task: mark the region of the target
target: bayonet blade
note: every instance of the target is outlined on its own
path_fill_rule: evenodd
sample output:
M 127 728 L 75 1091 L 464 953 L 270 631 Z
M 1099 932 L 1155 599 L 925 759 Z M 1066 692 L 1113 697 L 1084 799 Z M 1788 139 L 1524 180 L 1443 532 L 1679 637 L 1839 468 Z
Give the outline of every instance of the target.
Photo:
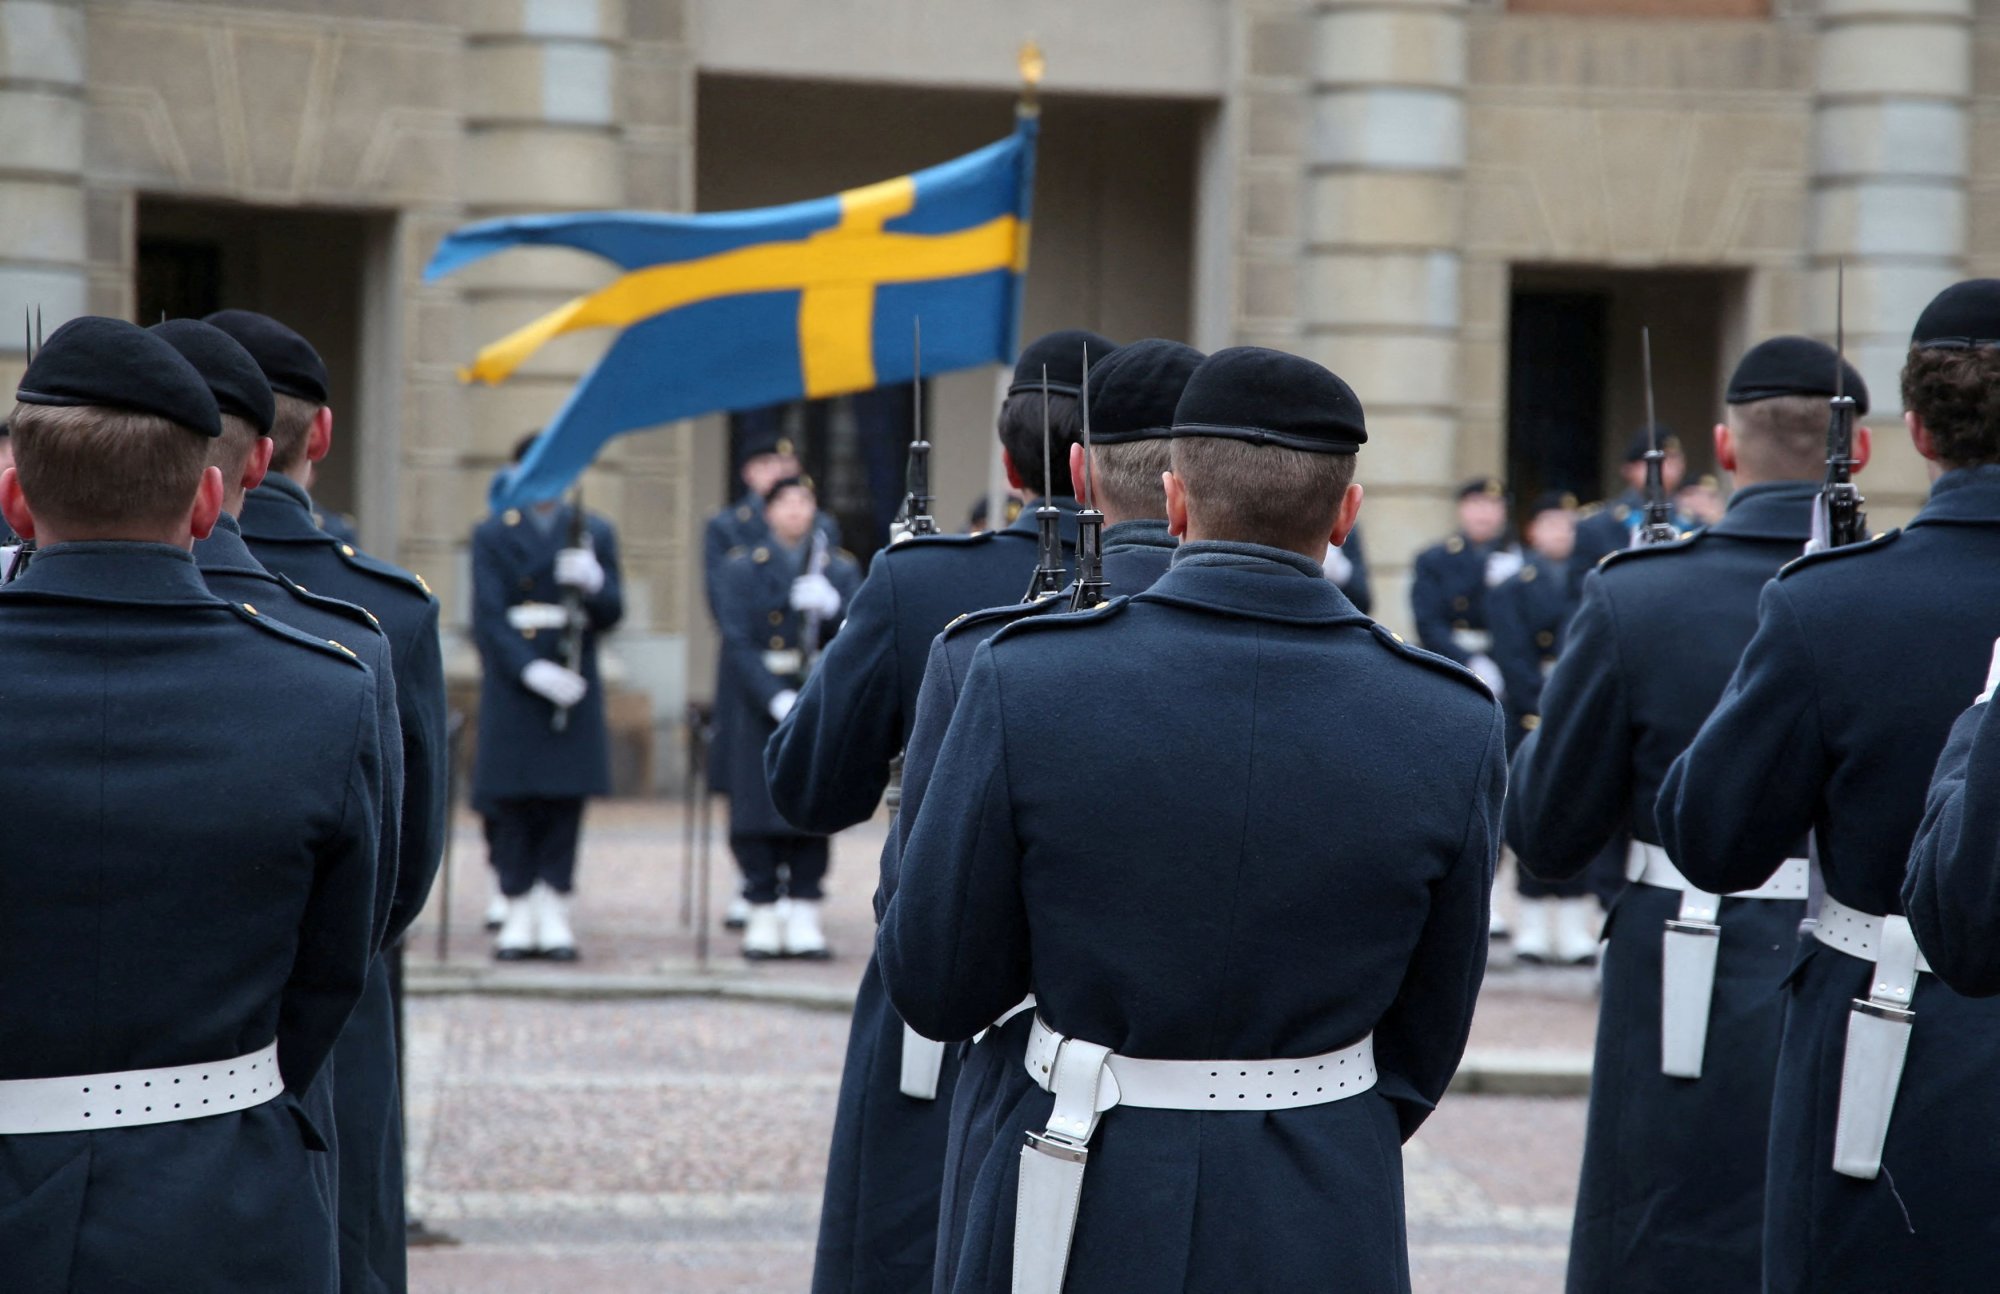
M 1642 325 L 1642 366 L 1647 428 L 1650 449 L 1658 450 L 1657 434 L 1649 327 Z

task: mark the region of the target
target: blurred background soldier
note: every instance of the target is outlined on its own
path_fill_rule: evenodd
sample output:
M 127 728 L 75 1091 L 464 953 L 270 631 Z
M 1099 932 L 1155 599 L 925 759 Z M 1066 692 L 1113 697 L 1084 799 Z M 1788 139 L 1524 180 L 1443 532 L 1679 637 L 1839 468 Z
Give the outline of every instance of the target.
M 1689 530 L 1715 524 L 1726 513 L 1728 499 L 1717 477 L 1710 474 L 1704 474 L 1685 484 L 1673 499 L 1675 508 Z
M 1357 525 L 1342 545 L 1329 545 L 1322 565 L 1327 576 L 1364 615 L 1372 611 L 1372 593 L 1361 525 Z
M 10 671 L 0 728 L 33 757 L 16 761 L 0 784 L 0 816 L 16 845 L 0 855 L 0 1038 L 0 1283 L 22 1292 L 197 1289 L 233 1294 L 337 1289 L 336 1224 L 326 1186 L 326 1134 L 302 1103 L 362 992 L 376 949 L 383 776 L 373 675 L 350 653 L 210 593 L 188 551 L 220 516 L 225 483 L 207 460 L 222 422 L 202 376 L 165 341 L 122 321 L 84 317 L 60 327 L 27 366 L 12 421 L 19 462 L 0 477 L 0 506 L 16 531 L 41 545 L 33 565 L 0 593 L 0 654 Z
M 1493 655 L 1487 608 L 1488 592 L 1520 568 L 1521 556 L 1509 539 L 1505 491 L 1497 480 L 1478 477 L 1462 485 L 1457 496 L 1458 531 L 1417 556 L 1411 586 L 1412 611 L 1421 646 L 1473 670 L 1498 695 L 1505 684 Z
M 1662 843 L 1689 883 L 1710 894 L 1753 890 L 1785 872 L 1809 830 L 1821 880 L 1811 944 L 1790 973 L 1773 1099 L 1762 1271 L 1766 1290 L 1955 1291 L 1987 1287 L 2000 1241 L 2000 1105 L 1989 1098 L 2000 1063 L 2000 1002 L 1963 997 L 1929 975 L 1900 906 L 1905 871 L 1934 767 L 2000 632 L 2000 334 L 2000 279 L 1960 282 L 1937 296 L 1919 317 L 1901 375 L 1905 424 L 1934 481 L 1927 503 L 1904 529 L 1796 559 L 1763 589 L 1756 631 L 1720 703 L 1663 782 L 1657 814 Z
M 742 952 L 750 959 L 785 957 L 824 958 L 828 953 L 819 912 L 829 859 L 828 837 L 801 831 L 783 819 L 773 805 L 761 760 L 766 741 L 795 703 L 824 642 L 831 637 L 862 576 L 853 555 L 834 548 L 818 521 L 816 494 L 808 479 L 790 475 L 771 484 L 759 505 L 765 535 L 753 546 L 732 550 L 719 569 L 714 594 L 731 688 L 717 703 L 739 740 L 730 746 L 730 838 L 749 907 Z
M 1519 571 L 1491 591 L 1487 602 L 1495 659 L 1502 674 L 1511 752 L 1539 725 L 1543 684 L 1563 650 L 1565 630 L 1576 605 L 1567 574 L 1576 536 L 1576 499 L 1567 493 L 1551 492 L 1538 497 L 1526 533 L 1529 550 Z M 1550 882 L 1535 877 L 1528 866 L 1515 867 L 1518 900 L 1512 932 L 1516 957 L 1527 963 L 1588 964 L 1597 957 L 1596 906 L 1582 877 Z
M 1584 509 L 1577 529 L 1576 544 L 1570 565 L 1571 584 L 1579 589 L 1583 578 L 1606 554 L 1630 547 L 1644 520 L 1645 457 L 1653 444 L 1654 432 L 1663 455 L 1662 476 L 1668 499 L 1675 499 L 1685 477 L 1686 459 L 1679 438 L 1670 428 L 1660 424 L 1650 431 L 1642 426 L 1631 437 L 1620 473 L 1627 489 L 1608 504 L 1594 504 Z M 1677 512 L 1672 521 L 1677 530 L 1688 530 L 1696 523 Z
M 483 818 L 491 858 L 507 908 L 495 942 L 495 958 L 573 960 L 578 956 L 569 911 L 585 798 L 610 794 L 609 747 L 598 648 L 599 636 L 617 625 L 624 610 L 616 534 L 608 521 L 594 514 L 580 517 L 571 502 L 549 501 L 487 517 L 472 535 L 473 633 L 483 667 L 472 797 Z M 531 433 L 516 445 L 513 461 L 519 463 L 537 437 Z

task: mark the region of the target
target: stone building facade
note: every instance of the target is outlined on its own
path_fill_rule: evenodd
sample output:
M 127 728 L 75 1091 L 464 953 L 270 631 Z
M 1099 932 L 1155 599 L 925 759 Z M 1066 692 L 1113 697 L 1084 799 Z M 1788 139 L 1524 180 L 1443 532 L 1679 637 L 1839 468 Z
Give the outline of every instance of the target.
M 0 0 L 0 322 L 35 304 L 53 321 L 87 310 L 136 318 L 223 301 L 272 309 L 312 334 L 336 369 L 337 451 L 317 492 L 358 519 L 364 542 L 427 575 L 457 632 L 466 614 L 465 539 L 512 441 L 551 413 L 605 339 L 561 338 L 502 388 L 462 388 L 455 371 L 480 345 L 608 277 L 592 260 L 555 250 L 510 253 L 431 286 L 418 273 L 442 233 L 481 216 L 595 207 L 719 209 L 813 196 L 950 157 L 1008 130 L 1016 45 L 1032 33 L 1050 58 L 1028 329 L 1080 323 L 1120 336 L 1182 334 L 1201 346 L 1270 343 L 1321 359 L 1354 381 L 1370 411 L 1366 523 L 1383 619 L 1402 624 L 1410 558 L 1448 525 L 1453 483 L 1475 472 L 1602 487 L 1639 408 L 1637 326 L 1654 329 L 1660 406 L 1700 460 L 1729 361 L 1745 341 L 1778 330 L 1832 335 L 1834 266 L 1846 264 L 1848 344 L 1874 389 L 1882 452 L 1864 482 L 1878 523 L 1900 521 L 1923 496 L 1925 475 L 1894 427 L 1899 352 L 1921 302 L 1956 275 L 2000 272 L 2000 210 L 1979 205 L 2000 177 L 2000 39 L 2000 0 L 1097 0 L 844 0 Z M 626 685 L 650 700 L 666 775 L 682 701 L 708 692 L 712 639 L 699 594 L 698 525 L 727 491 L 727 431 L 718 417 L 620 439 L 588 478 L 589 499 L 623 529 L 632 613 L 615 649 Z M 929 395 L 947 516 L 988 486 L 993 374 L 939 378 Z M 22 352 L 0 324 L 0 366 L 18 374 Z M 1526 410 L 1560 411 L 1531 436 Z

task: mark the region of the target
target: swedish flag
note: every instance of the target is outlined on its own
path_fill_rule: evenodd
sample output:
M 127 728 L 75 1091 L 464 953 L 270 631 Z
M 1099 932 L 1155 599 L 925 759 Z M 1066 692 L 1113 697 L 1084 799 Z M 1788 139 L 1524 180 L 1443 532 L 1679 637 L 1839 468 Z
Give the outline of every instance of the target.
M 568 246 L 609 259 L 627 272 L 605 287 L 566 304 L 484 348 L 463 377 L 498 384 L 546 342 L 564 333 L 603 326 L 623 329 L 601 361 L 582 379 L 523 463 L 495 484 L 496 507 L 552 498 L 564 491 L 612 436 L 675 419 L 858 391 L 913 378 L 912 321 L 922 319 L 925 374 L 1014 360 L 1033 183 L 1036 120 L 1023 115 L 1011 137 L 939 166 L 821 199 L 759 210 L 686 216 L 633 212 L 601 212 L 501 219 L 471 225 L 447 235 L 424 273 L 429 282 L 500 250 L 523 245 Z

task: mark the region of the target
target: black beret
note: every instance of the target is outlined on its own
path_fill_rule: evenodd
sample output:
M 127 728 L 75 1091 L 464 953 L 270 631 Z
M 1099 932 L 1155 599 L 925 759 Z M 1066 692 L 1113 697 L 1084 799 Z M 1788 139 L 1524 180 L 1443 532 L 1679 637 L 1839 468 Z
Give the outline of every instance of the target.
M 153 414 L 211 438 L 221 434 L 218 404 L 200 373 L 170 344 L 131 323 L 106 317 L 84 316 L 69 321 L 48 336 L 23 375 L 16 397 L 22 403 L 53 406 L 96 406 Z
M 763 493 L 762 498 L 767 504 L 787 489 L 799 488 L 812 492 L 816 492 L 814 483 L 810 477 L 802 474 L 794 473 L 777 480 Z
M 320 355 L 304 337 L 273 318 L 251 311 L 232 309 L 215 312 L 203 320 L 235 338 L 254 357 L 273 391 L 320 405 L 328 403 L 328 374 Z
M 1096 444 L 1121 444 L 1170 436 L 1178 403 L 1189 379 L 1205 358 L 1198 350 L 1174 341 L 1147 339 L 1118 348 L 1099 365 L 1094 362 L 1090 375 L 1090 413 L 1092 441 Z
M 1572 511 L 1578 508 L 1578 500 L 1576 494 L 1566 491 L 1551 490 L 1542 492 L 1535 500 L 1531 515 L 1538 515 L 1551 511 Z
M 1664 424 L 1655 423 L 1651 428 L 1643 425 L 1634 431 L 1628 445 L 1624 461 L 1628 464 L 1641 462 L 1650 450 L 1656 437 L 1659 449 L 1666 455 L 1681 451 L 1681 443 L 1676 433 Z
M 1021 353 L 1007 395 L 1043 390 L 1043 374 L 1046 367 L 1048 392 L 1075 397 L 1080 394 L 1083 356 L 1087 348 L 1093 369 L 1118 347 L 1101 335 L 1086 330 L 1070 329 L 1048 334 L 1033 341 Z
M 2000 279 L 1965 280 L 1946 288 L 1929 303 L 1921 314 L 1912 335 L 1912 347 L 1928 349 L 1968 349 L 2000 346 Z
M 270 387 L 253 357 L 235 339 L 210 324 L 191 319 L 175 319 L 155 324 L 149 331 L 164 340 L 192 364 L 205 380 L 222 413 L 236 415 L 248 420 L 261 436 L 270 434 L 275 417 L 275 401 Z
M 1175 413 L 1172 435 L 1237 439 L 1308 452 L 1354 454 L 1367 439 L 1363 409 L 1351 387 L 1331 371 L 1310 360 L 1280 351 L 1257 347 L 1239 347 L 1221 350 L 1204 360 L 1189 379 Z
M 744 421 L 738 435 L 739 467 L 762 455 L 775 454 L 797 457 L 797 447 L 785 430 L 775 411 L 761 411 Z
M 1767 339 L 1746 352 L 1735 368 L 1725 394 L 1726 404 L 1739 405 L 1796 394 L 1831 398 L 1835 393 L 1835 365 L 1840 364 L 1846 395 L 1853 398 L 1861 414 L 1868 412 L 1870 398 L 1860 373 L 1851 365 L 1839 359 L 1832 347 L 1808 337 L 1789 335 Z
M 1462 500 L 1476 496 L 1484 496 L 1499 499 L 1506 498 L 1504 486 L 1497 478 L 1481 476 L 1472 478 L 1462 482 L 1456 493 L 1456 499 Z

